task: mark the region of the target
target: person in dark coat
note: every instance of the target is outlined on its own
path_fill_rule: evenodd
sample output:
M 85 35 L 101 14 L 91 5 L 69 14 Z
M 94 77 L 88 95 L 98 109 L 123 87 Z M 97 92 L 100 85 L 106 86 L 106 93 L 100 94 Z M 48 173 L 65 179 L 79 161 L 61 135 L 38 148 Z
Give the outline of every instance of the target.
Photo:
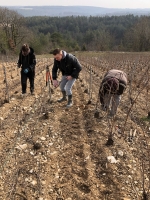
M 33 48 L 29 47 L 29 45 L 27 44 L 23 44 L 19 54 L 18 67 L 19 69 L 21 66 L 21 82 L 22 90 L 22 94 L 24 94 L 26 93 L 27 85 L 27 79 L 29 79 L 30 85 L 30 90 L 31 94 L 34 94 L 34 81 L 35 73 L 36 59 Z
M 73 103 L 72 98 L 72 87 L 78 77 L 80 72 L 82 69 L 81 65 L 78 60 L 75 56 L 65 51 L 58 48 L 53 51 L 54 59 L 54 64 L 52 69 L 52 73 L 53 83 L 54 87 L 58 87 L 59 83 L 57 80 L 58 77 L 57 76 L 58 69 L 61 71 L 62 75 L 61 81 L 60 82 L 60 87 L 62 94 L 62 98 L 57 101 L 60 102 L 67 101 L 67 96 L 68 98 L 68 100 L 67 107 L 71 107 Z
M 103 111 L 109 111 L 109 107 L 110 109 L 110 111 L 109 116 L 113 117 L 116 114 L 119 103 L 121 99 L 121 96 L 124 92 L 126 88 L 127 84 L 127 77 L 126 73 L 120 70 L 112 69 L 105 74 L 100 86 L 99 92 L 101 107 Z

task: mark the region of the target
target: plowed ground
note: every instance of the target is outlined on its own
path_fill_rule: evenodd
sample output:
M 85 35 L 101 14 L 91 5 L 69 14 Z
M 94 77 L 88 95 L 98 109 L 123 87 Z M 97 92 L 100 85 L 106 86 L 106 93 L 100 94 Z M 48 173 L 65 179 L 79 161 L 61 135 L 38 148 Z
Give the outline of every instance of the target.
M 28 92 L 26 96 L 21 97 L 20 74 L 15 71 L 11 72 L 11 65 L 6 67 L 9 90 L 10 102 L 6 101 L 7 95 L 2 66 L 1 67 L 1 84 L 0 133 L 1 138 L 0 147 L 1 168 L 0 169 L 0 200 L 7 200 L 67 200 L 128 200 L 139 199 L 143 196 L 141 163 L 140 156 L 143 153 L 148 157 L 149 139 L 149 128 L 146 134 L 142 132 L 141 123 L 138 124 L 130 118 L 127 125 L 125 134 L 120 134 L 117 125 L 123 125 L 126 116 L 127 105 L 123 104 L 126 102 L 126 94 L 119 108 L 116 119 L 113 121 L 107 118 L 106 114 L 100 111 L 100 117 L 95 119 L 94 115 L 97 98 L 97 93 L 93 94 L 92 102 L 88 103 L 89 95 L 85 92 L 86 86 L 83 86 L 84 76 L 82 71 L 80 77 L 75 83 L 73 87 L 73 106 L 66 110 L 66 102 L 58 103 L 57 99 L 61 97 L 60 88 L 53 89 L 53 93 L 50 101 L 48 89 L 45 85 L 45 65 L 39 63 L 37 66 L 35 82 L 35 95 L 29 94 L 29 81 L 28 84 Z M 109 131 L 109 127 L 113 122 L 114 145 L 110 146 L 106 146 Z M 133 129 L 137 128 L 137 135 L 133 142 L 128 142 L 128 133 L 130 132 L 131 124 Z M 110 163 L 107 158 L 109 156 L 114 156 L 118 163 Z M 146 191 L 149 181 L 148 175 L 145 170 L 145 185 Z M 150 163 L 147 157 L 147 164 L 144 160 L 145 166 Z M 149 127 L 149 122 L 143 125 Z M 139 139 L 143 142 L 141 146 Z M 143 144 L 146 139 L 146 145 Z M 146 171 L 149 168 L 145 167 Z M 140 150 L 142 146 L 142 153 Z M 6 93 L 6 99 L 4 98 Z

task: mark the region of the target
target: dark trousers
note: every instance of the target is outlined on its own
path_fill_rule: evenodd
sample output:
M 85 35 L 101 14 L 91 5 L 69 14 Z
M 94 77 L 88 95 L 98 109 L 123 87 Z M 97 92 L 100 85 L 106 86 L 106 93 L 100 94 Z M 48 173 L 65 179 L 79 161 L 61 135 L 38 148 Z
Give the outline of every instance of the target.
M 21 81 L 22 89 L 22 93 L 26 93 L 27 83 L 27 79 L 29 79 L 30 85 L 30 92 L 33 92 L 34 90 L 34 82 L 35 72 L 33 71 L 31 71 L 26 74 L 23 72 L 23 69 L 21 72 Z

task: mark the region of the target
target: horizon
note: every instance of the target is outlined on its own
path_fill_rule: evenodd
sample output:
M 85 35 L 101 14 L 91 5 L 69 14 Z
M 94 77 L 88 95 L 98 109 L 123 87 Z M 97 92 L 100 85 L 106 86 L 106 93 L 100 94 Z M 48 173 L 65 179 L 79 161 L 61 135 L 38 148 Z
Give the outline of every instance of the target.
M 49 3 L 49 0 L 44 0 L 41 2 L 37 2 L 37 0 L 31 0 L 33 1 L 28 0 L 21 2 L 20 1 L 18 5 L 18 0 L 14 0 L 10 2 L 10 0 L 6 0 L 2 2 L 1 2 L 0 6 L 6 7 L 11 6 L 49 6 L 81 6 L 96 7 L 105 8 L 109 8 L 114 9 L 112 8 L 119 9 L 149 9 L 150 7 L 150 1 L 148 0 L 127 0 L 122 2 L 119 0 L 104 0 L 106 1 L 100 0 L 94 0 L 86 2 L 88 1 L 86 0 L 73 0 L 67 1 L 69 0 L 63 0 L 63 3 L 60 3 L 60 0 L 51 0 Z
M 25 6 L 21 5 L 6 5 L 8 6 L 4 5 L 6 6 L 0 6 L 1 7 L 48 7 L 46 6 L 55 7 L 93 7 L 97 8 L 112 9 L 133 9 L 131 10 L 140 9 L 150 9 L 150 7 L 148 8 L 127 8 L 129 7 L 125 8 L 117 8 L 113 7 L 113 8 L 108 7 L 110 8 L 106 7 L 95 6 L 91 6 L 85 5 L 87 6 L 81 5 L 23 5 Z

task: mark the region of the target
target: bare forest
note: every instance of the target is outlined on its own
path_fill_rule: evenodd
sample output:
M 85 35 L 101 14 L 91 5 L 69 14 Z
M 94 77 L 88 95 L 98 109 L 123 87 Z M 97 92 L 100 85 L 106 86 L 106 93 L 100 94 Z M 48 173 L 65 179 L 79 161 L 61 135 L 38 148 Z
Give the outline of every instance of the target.
M 150 51 L 150 17 L 143 15 L 140 16 L 131 14 L 119 16 L 89 16 L 91 17 L 83 16 L 69 16 L 61 17 L 39 16 L 25 17 L 13 10 L 10 10 L 7 8 L 0 7 L 0 53 L 4 55 L 8 55 L 12 54 L 17 55 L 23 43 L 28 43 L 35 51 L 39 55 L 51 53 L 53 49 L 58 47 L 67 50 L 68 52 L 79 51 L 109 51 L 146 52 Z

